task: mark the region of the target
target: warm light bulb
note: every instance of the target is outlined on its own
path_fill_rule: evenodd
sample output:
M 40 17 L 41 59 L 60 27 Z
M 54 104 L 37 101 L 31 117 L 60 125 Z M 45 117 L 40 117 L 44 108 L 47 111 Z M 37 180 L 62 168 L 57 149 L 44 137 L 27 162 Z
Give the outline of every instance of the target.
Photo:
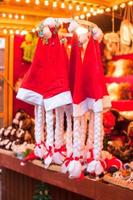
M 129 6 L 133 6 L 133 1 L 129 1 L 128 4 Z
M 35 4 L 38 5 L 40 4 L 40 0 L 35 0 Z
M 13 16 L 14 15 L 10 14 L 7 16 L 11 19 Z
M 81 16 L 80 14 L 80 19 L 84 19 L 85 17 L 85 15 L 83 13 Z
M 88 9 L 86 5 L 84 5 L 83 10 L 85 12 L 87 12 Z
M 94 10 L 92 13 L 93 16 L 96 16 L 97 14 L 96 10 L 95 12 Z
M 5 17 L 7 16 L 6 13 L 2 13 L 2 17 L 6 18 Z
M 48 6 L 49 5 L 49 1 L 47 0 L 45 0 L 44 3 L 45 6 Z
M 87 13 L 86 16 L 89 17 L 92 15 L 89 13 Z
M 114 5 L 116 6 L 113 6 L 113 10 L 118 10 L 118 5 Z
M 24 20 L 25 18 L 24 14 L 23 16 L 22 14 L 21 19 Z
M 106 8 L 105 10 L 106 12 L 110 12 L 111 10 L 111 8 Z
M 56 8 L 57 6 L 57 1 L 53 1 L 53 8 Z
M 94 8 L 90 8 L 90 11 L 91 13 L 94 12 Z
M 63 1 L 61 4 L 61 8 L 64 9 L 65 7 L 65 3 Z
M 14 16 L 16 20 L 17 18 L 18 20 L 19 16 L 17 14 Z
M 16 0 L 16 2 L 20 2 L 22 0 Z
M 36 30 L 35 29 L 34 27 L 32 30 L 32 31 L 34 34 Z
M 104 9 L 100 9 L 99 14 L 103 14 L 104 13 Z
M 25 0 L 25 3 L 28 3 L 26 4 L 30 3 L 30 0 Z
M 9 34 L 13 34 L 14 32 L 11 28 L 9 31 Z
M 15 34 L 19 35 L 17 34 L 20 34 L 20 30 L 16 30 L 15 33 Z
M 121 8 L 125 8 L 126 4 L 124 3 L 123 2 L 120 6 Z
M 7 29 L 3 29 L 3 33 L 6 34 L 8 33 Z
M 77 20 L 79 19 L 79 16 L 75 16 L 74 19 Z
M 73 8 L 72 3 L 69 3 L 68 8 L 70 10 L 74 9 Z
M 29 33 L 27 32 L 29 31 L 23 30 L 21 31 L 21 35 L 25 35 Z
M 80 9 L 81 9 L 79 4 L 77 4 L 76 7 L 76 11 L 80 11 Z

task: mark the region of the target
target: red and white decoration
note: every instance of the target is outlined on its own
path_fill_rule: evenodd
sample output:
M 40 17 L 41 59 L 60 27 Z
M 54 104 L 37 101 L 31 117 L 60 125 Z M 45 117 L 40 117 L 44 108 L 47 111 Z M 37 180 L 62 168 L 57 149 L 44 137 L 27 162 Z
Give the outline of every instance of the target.
M 101 30 L 96 26 L 90 29 L 82 27 L 82 31 L 80 33 L 81 24 L 71 19 L 68 30 L 72 33 L 71 44 L 71 51 L 69 59 L 64 44 L 58 35 L 58 31 L 63 19 L 60 20 L 52 18 L 47 18 L 40 26 L 41 32 L 40 36 L 32 64 L 24 79 L 23 83 L 17 94 L 17 98 L 34 105 L 36 109 L 35 114 L 35 120 L 36 124 L 35 131 L 35 135 L 36 143 L 34 153 L 34 155 L 44 160 L 44 164 L 47 169 L 52 162 L 62 166 L 60 170 L 64 173 L 68 172 L 70 178 L 80 178 L 85 167 L 89 173 L 101 174 L 104 170 L 103 162 L 101 156 L 103 138 L 102 115 L 104 108 L 110 107 L 110 102 L 107 93 L 105 85 L 102 66 L 100 56 L 99 43 L 103 35 Z M 44 139 L 44 125 L 46 122 L 46 139 Z M 90 117 L 88 126 L 88 112 L 90 112 Z M 66 123 L 66 131 L 64 128 L 64 118 Z

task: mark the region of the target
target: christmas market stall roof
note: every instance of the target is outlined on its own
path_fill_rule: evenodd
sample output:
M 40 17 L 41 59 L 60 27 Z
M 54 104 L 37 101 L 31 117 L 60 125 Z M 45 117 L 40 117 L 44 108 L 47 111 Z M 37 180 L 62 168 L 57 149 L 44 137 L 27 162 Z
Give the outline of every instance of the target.
M 92 16 L 105 14 L 109 14 L 111 15 L 112 10 L 118 10 L 119 8 L 123 9 L 126 5 L 133 5 L 133 1 L 121 0 L 89 0 L 63 0 L 65 1 L 59 0 L 0 0 L 0 33 L 3 29 L 7 28 L 15 30 L 17 29 L 21 30 L 25 29 L 27 30 L 31 30 L 36 27 L 38 23 L 47 17 L 66 17 L 66 18 L 70 17 L 84 19 L 89 20 L 89 17 Z

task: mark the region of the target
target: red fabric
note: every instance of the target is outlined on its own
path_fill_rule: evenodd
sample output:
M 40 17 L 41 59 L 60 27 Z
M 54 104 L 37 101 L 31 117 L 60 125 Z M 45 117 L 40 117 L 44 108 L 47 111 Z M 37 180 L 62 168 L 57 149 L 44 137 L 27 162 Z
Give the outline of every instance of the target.
M 98 99 L 103 98 L 104 95 L 107 95 L 107 91 L 106 89 L 104 76 L 102 67 L 100 59 L 100 53 L 98 41 L 95 41 L 92 36 L 91 36 L 86 49 L 83 62 L 82 73 L 81 75 L 83 79 L 83 83 L 82 88 L 86 97 L 92 98 L 97 100 Z
M 23 78 L 23 77 L 27 71 L 30 67 L 31 64 L 27 62 L 23 61 L 22 56 L 23 58 L 23 52 L 21 48 L 20 49 L 21 44 L 24 40 L 24 36 L 16 35 L 15 34 L 14 41 L 14 54 L 13 71 L 13 84 L 15 87 L 15 84 L 18 79 L 19 78 Z M 16 94 L 14 91 L 13 96 L 13 116 L 15 116 L 15 112 L 16 113 L 18 109 L 23 109 L 29 114 L 32 116 L 34 116 L 34 110 L 32 106 L 25 103 L 24 102 L 17 99 L 16 98 Z
M 45 98 L 49 98 L 53 96 L 69 90 L 67 73 L 68 67 L 68 59 L 66 55 L 65 49 L 63 45 L 60 45 L 60 40 L 59 42 L 58 34 L 54 34 L 54 33 L 53 29 L 53 33 L 52 37 L 48 40 L 48 43 L 43 43 L 42 39 L 39 39 L 32 65 L 25 77 L 22 86 L 22 88 L 28 89 L 36 92 L 40 94 Z
M 84 100 L 85 98 L 82 88 L 82 79 L 81 75 L 82 67 L 81 48 L 79 45 L 79 43 L 78 38 L 76 34 L 74 34 L 72 39 L 72 43 L 70 59 L 69 74 L 70 86 L 73 99 L 73 102 L 76 104 L 78 104 Z
M 133 54 L 128 54 L 124 55 L 117 55 L 112 58 L 112 60 L 117 61 L 115 60 L 124 59 L 128 59 L 133 60 Z

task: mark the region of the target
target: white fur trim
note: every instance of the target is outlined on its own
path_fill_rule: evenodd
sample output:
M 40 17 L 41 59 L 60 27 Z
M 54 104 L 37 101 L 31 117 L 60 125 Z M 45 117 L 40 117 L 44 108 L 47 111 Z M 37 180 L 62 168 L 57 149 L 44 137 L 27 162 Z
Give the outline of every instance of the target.
M 50 98 L 44 99 L 44 104 L 46 111 L 59 107 L 64 105 L 72 103 L 72 99 L 70 91 L 66 91 L 66 92 L 61 93 Z
M 85 100 L 78 104 L 73 104 L 73 114 L 76 118 L 76 116 L 81 116 L 87 112 L 89 110 L 91 110 L 95 112 L 99 112 L 103 111 L 103 109 L 111 107 L 111 103 L 110 98 L 109 96 L 104 96 L 103 99 L 99 99 L 96 101 L 95 99 L 91 98 L 86 98 Z
M 34 105 L 43 105 L 43 96 L 38 93 L 31 90 L 26 89 L 24 88 L 20 88 L 18 91 L 16 98 L 21 100 L 27 103 Z

